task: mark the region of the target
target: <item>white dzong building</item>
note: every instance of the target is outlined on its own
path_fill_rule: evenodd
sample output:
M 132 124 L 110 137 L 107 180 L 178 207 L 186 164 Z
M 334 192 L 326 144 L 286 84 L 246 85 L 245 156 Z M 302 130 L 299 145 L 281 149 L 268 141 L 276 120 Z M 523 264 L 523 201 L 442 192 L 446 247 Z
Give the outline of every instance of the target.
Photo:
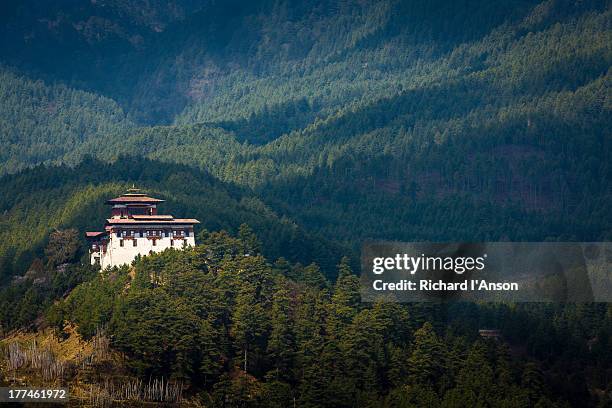
M 165 200 L 153 198 L 141 193 L 138 189 L 132 188 L 122 195 L 105 202 L 112 206 L 111 217 L 106 220 L 104 231 L 94 232 L 86 232 L 86 236 L 90 244 L 90 260 L 92 264 L 99 264 L 102 269 L 131 263 L 137 255 L 147 255 L 153 252 L 160 252 L 168 248 L 182 248 L 195 245 L 194 226 L 200 222 L 195 219 L 187 219 L 175 218 L 171 215 L 158 215 L 157 206 Z

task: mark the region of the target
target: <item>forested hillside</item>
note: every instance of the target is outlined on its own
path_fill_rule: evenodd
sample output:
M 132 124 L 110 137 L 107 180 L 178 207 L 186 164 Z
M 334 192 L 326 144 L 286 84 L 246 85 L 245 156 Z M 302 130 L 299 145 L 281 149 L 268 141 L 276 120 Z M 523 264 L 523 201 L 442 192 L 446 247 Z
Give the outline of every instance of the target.
M 326 280 L 316 265 L 303 266 L 259 256 L 257 237 L 243 230 L 235 237 L 223 232 L 202 234 L 199 246 L 182 251 L 172 249 L 136 261 L 132 268 L 121 267 L 99 273 L 71 263 L 54 272 L 54 265 L 67 259 L 57 259 L 58 241 L 71 242 L 68 232 L 53 237 L 37 270 L 32 270 L 22 285 L 30 287 L 18 310 L 12 309 L 11 318 L 25 317 L 41 303 L 48 302 L 48 295 L 85 279 L 65 299 L 52 305 L 44 316 L 61 337 L 76 328 L 85 340 L 93 340 L 93 354 L 66 361 L 48 351 L 46 358 L 65 368 L 61 377 L 75 396 L 82 390 L 100 405 L 105 401 L 127 402 L 120 390 L 135 378 L 150 378 L 149 383 L 163 378 L 180 387 L 184 399 L 211 407 L 286 407 L 291 405 L 310 407 L 390 407 L 534 406 L 557 407 L 604 404 L 611 385 L 606 382 L 612 329 L 612 309 L 606 304 L 580 304 L 576 305 L 434 304 L 360 303 L 359 282 L 345 259 L 339 262 L 336 283 Z M 478 328 L 499 327 L 504 340 L 480 339 Z M 39 369 L 25 365 L 16 373 L 29 373 L 35 379 Z M 114 359 L 106 346 L 119 355 Z
M 0 3 L 0 335 L 19 342 L 19 328 L 56 335 L 106 350 L 98 356 L 79 354 L 67 363 L 49 351 L 44 358 L 62 369 L 61 381 L 109 398 L 123 386 L 147 379 L 169 381 L 191 401 L 209 407 L 305 406 L 312 407 L 608 406 L 612 388 L 611 360 L 612 308 L 603 304 L 556 305 L 524 304 L 365 304 L 360 301 L 356 276 L 360 245 L 369 239 L 417 241 L 604 241 L 612 239 L 612 4 L 607 0 L 404 0 L 212 0 L 51 2 L 26 0 Z M 104 271 L 89 266 L 83 231 L 100 229 L 109 213 L 103 202 L 133 185 L 165 200 L 162 212 L 201 219 L 196 231 L 198 247 L 138 258 L 133 265 Z M 10 366 L 11 352 L 35 345 L 7 346 L 0 340 L 0 370 Z M 12 370 L 12 377 L 38 379 L 36 370 L 26 364 Z M 478 328 L 499 329 L 503 338 L 495 342 L 479 338 Z
M 72 148 L 86 142 L 100 143 L 106 134 L 120 134 L 135 127 L 117 103 L 110 99 L 94 94 L 72 89 L 62 85 L 50 85 L 40 81 L 35 81 L 19 75 L 12 70 L 0 65 L 0 143 L 3 147 L 0 151 L 0 175 L 7 173 L 14 173 L 25 167 L 41 163 L 56 163 L 68 162 L 74 164 Z
M 136 25 L 130 30 L 149 30 L 143 48 L 129 47 L 115 55 L 107 37 L 67 37 L 69 19 L 96 12 L 97 4 L 62 16 L 48 45 L 65 51 L 78 42 L 99 61 L 113 61 L 125 83 L 131 83 L 121 67 L 127 63 L 138 81 L 147 81 L 146 90 L 129 92 L 118 86 L 131 102 L 116 96 L 130 113 L 150 117 L 149 123 L 167 122 L 156 103 L 166 101 L 176 110 L 177 98 L 184 99 L 185 110 L 172 116 L 176 125 L 134 128 L 113 102 L 102 98 L 82 101 L 65 94 L 88 95 L 56 86 L 37 84 L 7 73 L 5 93 L 21 103 L 3 102 L 8 139 L 14 141 L 7 150 L 4 171 L 12 172 L 24 164 L 53 161 L 76 163 L 88 153 L 110 161 L 124 153 L 203 168 L 224 181 L 254 188 L 263 200 L 315 230 L 343 240 L 375 236 L 404 239 L 500 238 L 537 239 L 562 236 L 575 239 L 605 239 L 611 233 L 608 213 L 597 212 L 610 200 L 610 141 L 611 9 L 602 1 L 501 2 L 493 8 L 488 2 L 434 2 L 426 6 L 411 2 L 258 2 L 233 11 L 238 4 L 181 4 L 159 32 Z M 16 65 L 23 65 L 33 73 L 45 70 L 36 53 L 8 54 Z M 423 231 L 432 219 L 460 217 L 468 218 L 465 225 L 446 225 L 445 234 Z M 78 78 L 79 67 L 65 64 L 63 74 L 47 69 L 45 76 Z M 385 219 L 393 207 L 399 220 L 415 227 L 393 228 L 397 220 Z M 519 222 L 504 229 L 488 226 L 509 217 Z M 121 26 L 122 18 L 108 11 L 107 19 Z M 56 111 L 50 108 L 69 98 L 72 104 Z M 521 231 L 543 215 L 536 228 Z M 343 213 L 354 213 L 347 227 Z M 224 30 L 213 21 L 227 19 Z M 33 17 L 20 8 L 20 19 Z M 485 225 L 471 227 L 482 218 Z M 148 94 L 163 91 L 164 97 Z M 146 69 L 134 61 L 146 62 Z
M 366 238 L 451 240 L 456 239 L 610 239 L 612 220 L 606 208 L 611 198 L 611 112 L 612 12 L 607 2 L 554 0 L 485 2 L 398 2 L 390 1 L 244 2 L 227 2 L 117 3 L 96 2 L 86 5 L 46 6 L 31 10 L 23 5 L 6 5 L 2 59 L 14 68 L 3 68 L 1 172 L 13 172 L 33 163 L 77 163 L 88 154 L 112 163 L 122 155 L 147 157 L 168 164 L 179 163 L 206 171 L 224 182 L 234 184 L 311 232 L 355 246 Z M 87 70 L 83 57 L 94 66 Z M 47 82 L 32 81 L 38 75 Z M 39 217 L 29 212 L 23 217 Z
M 84 4 L 41 4 L 31 1 L 3 4 L 2 48 L 5 62 L 49 78 L 61 79 L 72 85 L 94 90 L 121 102 L 125 110 L 147 123 L 172 123 L 178 115 L 180 122 L 237 120 L 255 115 L 292 116 L 277 123 L 268 120 L 266 126 L 273 135 L 245 135 L 255 140 L 268 140 L 293 127 L 302 128 L 317 115 L 325 116 L 350 103 L 370 100 L 397 93 L 398 89 L 417 87 L 483 68 L 515 41 L 560 24 L 574 25 L 575 20 L 606 11 L 608 3 L 598 0 L 575 2 L 567 0 L 503 0 L 495 3 L 473 0 L 460 3 L 438 0 L 429 2 L 380 0 L 374 1 L 352 1 L 324 0 L 314 1 L 232 0 L 223 2 L 174 0 L 170 2 L 96 2 Z M 470 64 L 445 65 L 446 58 L 470 46 L 479 44 L 484 39 L 491 39 L 495 49 L 481 48 Z
M 125 157 L 111 165 L 91 159 L 87 159 L 74 168 L 40 166 L 17 175 L 0 178 L 0 281 L 2 285 L 8 284 L 13 275 L 25 272 L 36 257 L 41 257 L 50 232 L 63 228 L 76 228 L 81 232 L 100 229 L 109 215 L 109 208 L 103 203 L 111 197 L 123 193 L 127 187 L 135 184 L 155 195 L 168 199 L 163 205 L 163 211 L 176 216 L 192 216 L 202 221 L 201 229 L 237 231 L 241 224 L 246 223 L 258 233 L 264 245 L 263 253 L 274 258 L 284 256 L 295 262 L 311 263 L 315 261 L 329 273 L 333 272 L 335 264 L 347 251 L 325 238 L 311 236 L 293 221 L 276 213 L 255 196 L 244 190 L 219 182 L 205 172 L 179 165 L 171 165 L 133 157 Z

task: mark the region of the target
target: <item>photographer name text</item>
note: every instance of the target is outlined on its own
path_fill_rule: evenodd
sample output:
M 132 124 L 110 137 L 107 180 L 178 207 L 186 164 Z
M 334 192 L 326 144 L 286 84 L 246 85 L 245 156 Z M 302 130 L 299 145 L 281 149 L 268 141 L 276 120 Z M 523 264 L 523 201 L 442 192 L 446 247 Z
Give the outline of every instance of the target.
M 445 282 L 441 280 L 436 281 L 424 279 L 417 281 L 403 279 L 395 282 L 386 282 L 382 280 L 374 280 L 372 284 L 374 290 L 379 291 L 469 291 L 519 291 L 519 284 L 515 282 L 492 282 L 484 280 L 475 279 L 458 282 Z

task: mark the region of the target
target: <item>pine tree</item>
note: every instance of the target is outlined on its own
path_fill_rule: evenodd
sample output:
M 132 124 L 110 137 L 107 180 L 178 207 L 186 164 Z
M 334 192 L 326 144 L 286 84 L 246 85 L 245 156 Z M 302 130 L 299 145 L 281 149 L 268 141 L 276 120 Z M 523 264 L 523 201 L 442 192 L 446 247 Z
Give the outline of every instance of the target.
M 544 381 L 542 373 L 540 369 L 536 363 L 530 362 L 525 364 L 522 375 L 521 380 L 521 386 L 527 390 L 530 399 L 533 403 L 539 400 L 543 394 L 544 386 Z
M 443 345 L 434 331 L 431 323 L 427 322 L 415 332 L 414 339 L 414 348 L 408 360 L 409 368 L 409 382 L 413 385 L 428 385 L 434 387 L 443 374 L 447 367 L 446 354 Z
M 261 243 L 251 228 L 246 224 L 244 223 L 240 225 L 238 233 L 238 238 L 242 243 L 242 253 L 252 255 L 257 255 L 261 253 Z
M 359 311 L 360 297 L 360 288 L 358 278 L 353 274 L 348 264 L 348 259 L 345 257 L 338 267 L 339 271 L 337 279 L 333 289 L 333 294 L 328 307 L 327 320 L 327 331 L 330 337 L 335 338 L 341 334 L 344 329 L 348 326 Z
M 324 276 L 321 272 L 319 267 L 313 263 L 303 268 L 301 280 L 306 284 L 314 288 L 321 289 L 327 287 L 327 282 Z
M 45 249 L 45 254 L 48 264 L 52 267 L 74 260 L 80 248 L 80 242 L 78 236 L 78 231 L 75 229 L 69 229 L 67 230 L 57 230 L 51 233 L 49 237 L 49 241 Z
M 502 343 L 498 345 L 497 344 L 496 353 L 495 374 L 497 379 L 497 384 L 502 390 L 507 388 L 514 382 L 512 369 L 510 351 L 508 345 L 504 343 Z
M 494 373 L 492 368 L 487 359 L 487 346 L 482 342 L 478 341 L 472 346 L 462 367 L 457 376 L 457 388 L 464 396 L 469 395 L 470 400 L 475 401 L 478 406 L 486 406 L 493 398 L 495 390 L 494 387 Z
M 294 336 L 292 330 L 292 323 L 289 316 L 290 310 L 289 302 L 290 302 L 288 290 L 284 288 L 286 281 L 281 281 L 274 293 L 273 302 L 271 312 L 271 331 L 268 340 L 267 353 L 273 367 L 271 373 L 275 381 L 291 381 L 293 378 L 292 371 L 294 364 Z

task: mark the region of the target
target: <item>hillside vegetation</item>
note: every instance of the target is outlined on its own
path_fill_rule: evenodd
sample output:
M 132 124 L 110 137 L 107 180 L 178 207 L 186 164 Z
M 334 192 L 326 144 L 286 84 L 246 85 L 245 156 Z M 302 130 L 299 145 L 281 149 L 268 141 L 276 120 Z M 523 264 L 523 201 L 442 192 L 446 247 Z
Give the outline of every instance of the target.
M 612 11 L 603 1 L 498 2 L 494 7 L 483 1 L 457 2 L 327 1 L 314 2 L 247 2 L 175 4 L 177 12 L 160 23 L 158 6 L 150 4 L 148 18 L 129 30 L 140 30 L 143 41 L 138 47 L 113 36 L 122 31 L 95 26 L 109 36 L 90 37 L 79 31 L 72 36 L 69 22 L 99 11 L 95 4 L 76 11 L 68 8 L 48 40 L 58 59 L 52 71 L 34 53 L 8 54 L 14 65 L 74 84 L 80 83 L 117 99 L 132 116 L 154 126 L 134 127 L 113 101 L 60 86 L 28 81 L 10 72 L 4 92 L 22 101 L 3 103 L 9 143 L 2 169 L 11 172 L 33 162 L 76 163 L 89 154 L 110 162 L 124 154 L 205 169 L 215 177 L 251 189 L 260 200 L 314 232 L 354 244 L 365 238 L 418 239 L 609 239 L 612 223 L 605 204 L 610 202 L 611 105 Z M 78 65 L 58 64 L 80 46 L 123 79 L 122 86 L 105 77 L 91 78 Z M 126 23 L 114 7 L 101 13 L 120 28 Z M 66 109 L 45 111 L 49 98 Z M 33 18 L 22 8 L 18 18 Z M 116 49 L 110 46 L 115 40 L 124 45 Z
M 74 329 L 87 341 L 82 346 L 87 353 L 71 358 L 80 364 L 53 378 L 78 390 L 120 390 L 136 378 L 162 379 L 182 388 L 184 399 L 210 406 L 287 407 L 294 403 L 309 407 L 337 407 L 372 406 L 394 407 L 419 406 L 436 407 L 490 405 L 559 407 L 595 404 L 604 400 L 610 386 L 606 381 L 612 324 L 612 309 L 604 304 L 555 305 L 455 304 L 361 303 L 358 282 L 345 258 L 339 263 L 335 284 L 328 281 L 315 264 L 306 266 L 261 257 L 257 237 L 243 231 L 236 237 L 223 232 L 202 234 L 199 246 L 180 251 L 172 249 L 137 260 L 133 266 L 110 269 L 91 276 L 45 312 L 46 321 L 68 340 L 53 353 L 58 359 L 75 340 L 74 332 L 67 337 L 63 328 Z M 478 328 L 497 327 L 503 334 L 503 341 L 480 339 Z M 80 268 L 72 264 L 64 273 L 74 276 Z M 33 291 L 39 290 L 41 282 L 28 281 Z M 105 343 L 107 359 L 101 359 L 99 353 Z M 27 364 L 17 372 L 27 374 Z M 93 355 L 82 363 L 78 358 Z
M 111 165 L 89 159 L 74 168 L 64 167 L 38 167 L 15 176 L 0 177 L 0 281 L 5 285 L 13 275 L 25 272 L 36 257 L 42 257 L 42 251 L 47 242 L 49 233 L 56 229 L 77 228 L 79 232 L 100 230 L 110 213 L 105 201 L 122 193 L 135 183 L 149 193 L 167 200 L 159 210 L 177 216 L 190 216 L 201 220 L 198 231 L 205 229 L 238 231 L 240 225 L 246 223 L 259 233 L 264 245 L 264 253 L 273 257 L 284 256 L 291 260 L 306 263 L 316 261 L 328 272 L 333 271 L 335 264 L 345 252 L 337 245 L 321 237 L 314 237 L 288 218 L 278 215 L 257 198 L 247 192 L 218 181 L 204 172 L 183 166 L 166 164 L 132 157 L 126 157 Z M 85 241 L 82 234 L 78 239 Z
M 604 241 L 612 239 L 612 9 L 610 1 L 592 0 L 405 0 L 212 0 L 49 2 L 26 0 L 0 3 L 0 335 L 11 334 L 0 346 L 0 365 L 28 384 L 41 379 L 74 386 L 94 406 L 127 401 L 170 402 L 148 392 L 162 385 L 190 403 L 210 407 L 317 407 L 608 406 L 612 390 L 611 371 L 612 308 L 605 304 L 362 304 L 356 267 L 361 243 L 371 239 L 418 241 Z M 140 257 L 132 265 L 101 271 L 90 265 L 82 232 L 100 229 L 109 213 L 103 202 L 133 185 L 166 200 L 160 211 L 199 219 L 197 247 Z M 60 364 L 63 340 L 85 350 Z M 492 342 L 478 336 L 480 328 L 500 330 L 502 339 Z M 104 344 L 112 359 L 93 356 L 94 344 Z M 44 373 L 34 366 L 32 356 L 44 356 Z
M 19 75 L 0 64 L 0 143 L 3 147 L 0 151 L 0 175 L 7 173 L 14 173 L 28 166 L 43 163 L 66 163 L 76 164 L 72 151 L 74 147 L 90 141 L 94 144 L 104 143 L 104 134 L 120 134 L 135 127 L 117 103 L 110 99 L 95 94 L 77 90 L 58 84 L 49 85 L 41 81 L 35 81 Z

